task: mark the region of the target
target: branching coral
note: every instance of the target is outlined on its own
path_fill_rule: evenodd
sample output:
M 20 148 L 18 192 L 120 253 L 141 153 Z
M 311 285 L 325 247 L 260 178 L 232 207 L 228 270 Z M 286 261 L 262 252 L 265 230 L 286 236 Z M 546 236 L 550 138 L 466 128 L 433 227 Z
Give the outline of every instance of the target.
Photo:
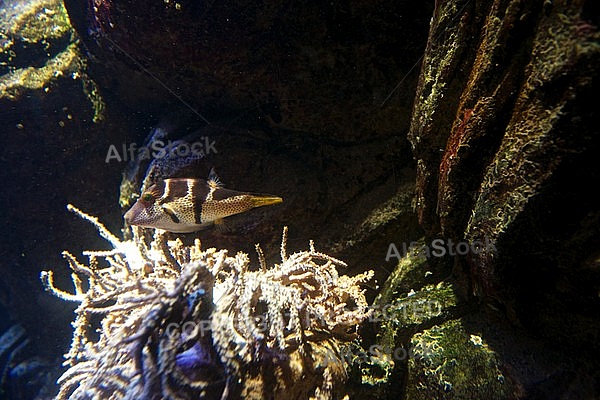
M 60 390 L 56 399 L 161 399 L 224 398 L 335 398 L 341 396 L 346 370 L 341 348 L 356 336 L 356 327 L 368 314 L 364 294 L 359 285 L 373 276 L 372 271 L 353 277 L 338 276 L 337 267 L 346 265 L 341 261 L 316 251 L 311 241 L 309 250 L 287 256 L 285 228 L 281 248 L 282 263 L 268 269 L 261 248 L 257 246 L 260 266 L 252 271 L 248 256 L 242 252 L 231 258 L 225 250 L 209 249 L 202 251 L 198 239 L 193 246 L 186 246 L 178 239 L 169 242 L 167 233 L 156 230 L 148 244 L 137 231 L 132 240 L 120 241 L 96 219 L 69 205 L 70 210 L 92 223 L 114 249 L 109 251 L 88 251 L 89 262 L 85 266 L 68 252 L 63 253 L 73 272 L 74 294 L 67 293 L 54 285 L 52 271 L 43 271 L 41 277 L 47 289 L 62 299 L 81 303 L 76 310 L 73 340 L 65 362 L 69 368 L 59 380 Z

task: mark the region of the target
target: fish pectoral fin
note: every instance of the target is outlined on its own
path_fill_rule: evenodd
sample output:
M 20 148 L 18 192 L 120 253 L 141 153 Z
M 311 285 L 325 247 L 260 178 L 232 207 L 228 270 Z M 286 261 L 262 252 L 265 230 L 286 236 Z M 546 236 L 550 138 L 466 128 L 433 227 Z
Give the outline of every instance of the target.
M 221 218 L 214 221 L 213 222 L 213 226 L 216 232 L 220 234 L 227 234 L 232 232 L 233 228 L 233 226 L 227 221 L 222 218 Z
M 162 205 L 162 208 L 165 213 L 169 216 L 174 223 L 180 223 L 180 219 L 177 216 L 174 210 L 171 206 L 167 205 Z

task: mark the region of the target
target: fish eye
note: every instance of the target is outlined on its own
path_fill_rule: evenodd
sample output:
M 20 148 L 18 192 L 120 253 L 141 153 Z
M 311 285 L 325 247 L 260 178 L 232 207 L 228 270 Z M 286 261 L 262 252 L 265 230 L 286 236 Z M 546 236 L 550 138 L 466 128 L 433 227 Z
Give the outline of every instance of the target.
M 142 200 L 146 202 L 149 202 L 153 200 L 153 195 L 149 193 L 146 193 L 141 196 Z

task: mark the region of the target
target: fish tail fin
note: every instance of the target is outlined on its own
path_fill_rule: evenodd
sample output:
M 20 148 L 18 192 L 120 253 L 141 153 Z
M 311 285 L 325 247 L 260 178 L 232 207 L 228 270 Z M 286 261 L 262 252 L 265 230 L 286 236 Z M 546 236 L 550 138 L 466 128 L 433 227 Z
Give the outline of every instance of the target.
M 281 203 L 283 202 L 283 198 L 276 196 L 272 196 L 266 195 L 268 196 L 252 196 L 251 199 L 251 203 L 253 208 L 270 205 Z

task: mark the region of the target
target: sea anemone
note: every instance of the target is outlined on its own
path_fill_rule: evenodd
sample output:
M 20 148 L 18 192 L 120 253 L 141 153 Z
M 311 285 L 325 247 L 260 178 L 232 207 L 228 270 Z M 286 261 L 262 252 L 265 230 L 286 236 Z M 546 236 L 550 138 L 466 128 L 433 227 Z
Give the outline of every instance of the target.
M 356 328 L 370 313 L 360 284 L 372 278 L 373 270 L 351 277 L 338 275 L 337 267 L 346 265 L 341 261 L 317 251 L 311 241 L 309 250 L 287 256 L 285 228 L 281 248 L 282 263 L 268 268 L 261 249 L 258 245 L 259 265 L 252 269 L 248 254 L 240 253 L 231 258 L 226 250 L 202 249 L 198 238 L 192 246 L 184 246 L 181 240 L 168 240 L 168 233 L 156 229 L 149 244 L 136 229 L 132 240 L 120 241 L 95 219 L 70 205 L 70 210 L 94 224 L 102 237 L 108 240 L 114 250 L 83 252 L 90 259 L 86 266 L 68 252 L 63 253 L 71 268 L 75 292 L 71 294 L 54 287 L 52 271 L 43 271 L 41 277 L 46 288 L 60 298 L 78 302 L 72 344 L 64 364 L 69 367 L 59 380 L 60 388 L 57 399 L 128 399 L 255 398 L 324 399 L 341 397 L 346 376 L 346 361 L 342 355 L 344 346 L 357 337 Z

